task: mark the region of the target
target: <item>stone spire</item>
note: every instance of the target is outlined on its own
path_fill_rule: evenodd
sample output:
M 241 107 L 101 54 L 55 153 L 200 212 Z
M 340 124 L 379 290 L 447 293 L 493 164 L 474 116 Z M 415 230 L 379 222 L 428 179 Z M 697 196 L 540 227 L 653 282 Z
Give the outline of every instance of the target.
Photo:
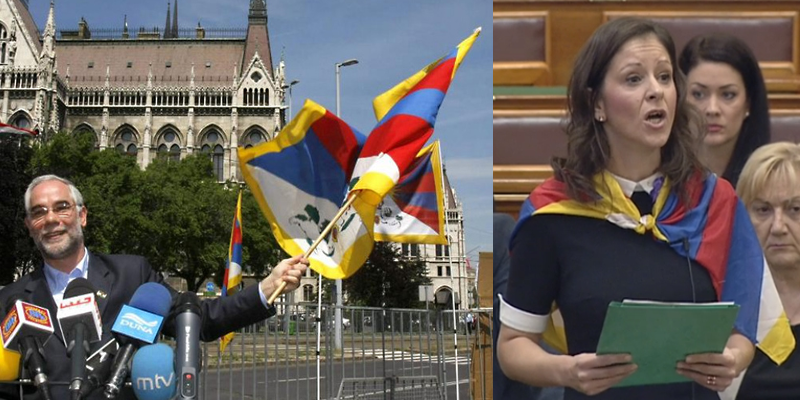
M 172 32 L 171 37 L 174 38 L 178 38 L 178 0 L 173 0 L 175 1 L 174 8 L 173 19 L 172 28 Z
M 172 31 L 170 23 L 170 3 L 168 2 L 166 19 L 164 31 L 163 36 L 164 40 L 171 37 Z
M 266 25 L 267 21 L 267 12 L 265 0 L 251 0 L 250 5 L 248 18 L 250 24 L 258 23 Z
M 51 0 L 50 5 L 47 21 L 45 27 L 43 34 L 43 45 L 41 54 L 39 58 L 47 57 L 51 58 L 55 56 L 54 50 L 55 38 L 55 31 L 54 8 L 54 4 L 53 0 Z
M 267 9 L 265 0 L 251 0 L 248 18 L 248 29 L 245 41 L 246 43 L 241 65 L 246 66 L 250 63 L 255 55 L 258 54 L 263 62 L 266 69 L 272 75 L 273 69 L 269 37 L 267 26 Z

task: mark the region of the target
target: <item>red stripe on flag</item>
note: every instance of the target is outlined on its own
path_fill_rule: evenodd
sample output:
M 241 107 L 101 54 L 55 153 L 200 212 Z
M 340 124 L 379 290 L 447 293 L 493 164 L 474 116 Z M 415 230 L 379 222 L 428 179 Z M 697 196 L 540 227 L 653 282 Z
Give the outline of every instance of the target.
M 737 198 L 731 185 L 722 179 L 718 179 L 710 202 L 716 207 L 709 207 L 705 227 L 704 225 L 702 238 L 695 260 L 708 270 L 718 298 L 720 298 L 727 268 L 732 237 L 732 226 L 736 212 Z
M 553 178 L 549 178 L 535 189 L 531 192 L 530 199 L 535 210 L 538 210 L 552 203 L 568 200 L 570 200 L 566 193 L 566 187 L 564 183 L 556 180 Z
M 431 173 L 427 173 L 420 179 L 415 181 L 407 182 L 403 182 L 403 178 L 400 179 L 401 184 L 398 184 L 395 189 L 396 192 L 407 193 L 422 193 L 426 192 L 433 193 L 435 192 L 435 176 Z
M 424 89 L 436 89 L 446 93 L 452 80 L 452 73 L 455 63 L 455 58 L 450 58 L 432 70 L 412 88 L 408 91 L 404 97 L 413 92 Z
M 423 119 L 409 115 L 401 114 L 393 117 L 372 131 L 363 148 L 360 157 L 367 157 L 376 156 L 388 149 L 390 154 L 399 154 L 403 160 L 409 160 L 403 165 L 398 165 L 401 173 L 405 172 L 418 153 L 433 133 L 433 128 Z M 392 157 L 397 162 L 397 158 Z M 406 134 L 397 134 L 403 132 Z
M 330 112 L 326 110 L 325 115 L 311 124 L 311 128 L 316 134 L 316 136 L 325 148 L 333 157 L 345 173 L 347 177 L 351 176 L 358 156 L 358 152 L 353 150 L 359 146 L 357 142 L 356 137 L 350 126 Z M 343 134 L 333 134 L 339 132 Z
M 241 244 L 242 242 L 242 237 L 240 225 L 238 219 L 235 224 L 235 226 L 231 243 L 231 245 L 236 244 Z

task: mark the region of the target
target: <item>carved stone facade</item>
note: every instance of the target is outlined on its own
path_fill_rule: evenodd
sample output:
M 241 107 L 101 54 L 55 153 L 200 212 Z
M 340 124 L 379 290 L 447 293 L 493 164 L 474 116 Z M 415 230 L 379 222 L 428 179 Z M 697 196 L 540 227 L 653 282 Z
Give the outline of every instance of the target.
M 177 24 L 177 0 L 172 18 L 167 18 L 163 35 L 157 31 L 128 32 L 127 23 L 117 37 L 92 36 L 90 24 L 82 18 L 76 31 L 56 31 L 53 4 L 41 35 L 29 12 L 26 0 L 0 0 L 0 122 L 40 131 L 44 137 L 58 131 L 73 133 L 88 131 L 94 134 L 98 150 L 113 149 L 135 158 L 143 169 L 157 157 L 182 158 L 196 152 L 207 153 L 212 160 L 218 180 L 241 179 L 238 167 L 237 149 L 273 139 L 285 123 L 285 66 L 282 60 L 273 68 L 267 24 L 266 0 L 251 0 L 245 38 L 207 38 L 207 31 L 198 25 L 194 37 L 181 36 Z M 447 230 L 452 246 L 402 245 L 405 256 L 419 257 L 426 262 L 435 292 L 455 290 L 461 308 L 467 307 L 472 285 L 466 265 L 462 207 L 446 178 Z M 316 291 L 317 280 L 310 271 L 295 295 L 296 302 L 309 301 Z
M 44 30 L 40 34 L 31 17 L 24 0 L 0 0 L 0 90 L 2 94 L 1 122 L 37 130 L 46 136 L 57 131 L 92 131 L 98 149 L 112 148 L 136 158 L 143 169 L 156 157 L 179 158 L 197 152 L 207 153 L 214 162 L 218 180 L 239 179 L 236 147 L 272 140 L 285 123 L 283 60 L 273 69 L 267 29 L 267 14 L 264 0 L 251 0 L 247 32 L 244 38 L 205 38 L 205 30 L 198 26 L 196 37 L 179 37 L 176 21 L 163 37 L 142 31 L 132 37 L 126 27 L 118 38 L 92 39 L 88 23 L 82 19 L 79 23 L 79 31 L 57 33 L 52 4 Z

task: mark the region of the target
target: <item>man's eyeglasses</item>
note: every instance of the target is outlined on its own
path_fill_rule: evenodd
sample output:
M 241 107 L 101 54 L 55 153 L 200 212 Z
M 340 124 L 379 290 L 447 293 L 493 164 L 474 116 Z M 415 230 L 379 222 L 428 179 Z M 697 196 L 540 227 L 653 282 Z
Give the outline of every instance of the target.
M 29 216 L 34 223 L 40 222 L 47 216 L 50 211 L 52 211 L 62 219 L 69 218 L 72 214 L 75 204 L 72 204 L 66 201 L 62 201 L 55 204 L 52 208 L 43 206 L 38 206 L 31 209 Z

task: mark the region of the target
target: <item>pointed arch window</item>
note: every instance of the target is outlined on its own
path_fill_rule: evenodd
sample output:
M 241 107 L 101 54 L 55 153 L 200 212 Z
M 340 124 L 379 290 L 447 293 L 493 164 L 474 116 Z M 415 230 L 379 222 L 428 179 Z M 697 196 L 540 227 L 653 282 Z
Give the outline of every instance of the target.
M 25 115 L 24 114 L 20 114 L 12 119 L 10 125 L 12 125 L 21 128 L 30 129 L 31 127 L 31 122 L 29 118 Z
M 224 181 L 224 146 L 223 148 L 224 141 L 222 136 L 218 130 L 213 128 L 205 134 L 202 142 L 201 153 L 205 154 L 210 158 L 213 163 L 214 169 L 214 173 L 218 181 Z
M 4 64 L 8 63 L 10 54 L 8 54 L 11 45 L 10 41 L 11 41 L 10 35 L 8 30 L 4 24 L 0 23 L 0 64 Z
M 243 147 L 248 148 L 252 147 L 261 143 L 265 141 L 265 135 L 258 130 L 254 129 L 247 132 L 243 137 Z
M 117 152 L 121 154 L 129 156 L 136 157 L 138 150 L 138 145 L 136 136 L 131 129 L 126 127 L 121 130 L 116 136 L 114 140 L 114 147 Z
M 171 128 L 167 128 L 160 136 L 157 143 L 158 143 L 156 154 L 156 158 L 172 161 L 179 161 L 181 158 L 182 145 L 181 138 L 175 130 Z

